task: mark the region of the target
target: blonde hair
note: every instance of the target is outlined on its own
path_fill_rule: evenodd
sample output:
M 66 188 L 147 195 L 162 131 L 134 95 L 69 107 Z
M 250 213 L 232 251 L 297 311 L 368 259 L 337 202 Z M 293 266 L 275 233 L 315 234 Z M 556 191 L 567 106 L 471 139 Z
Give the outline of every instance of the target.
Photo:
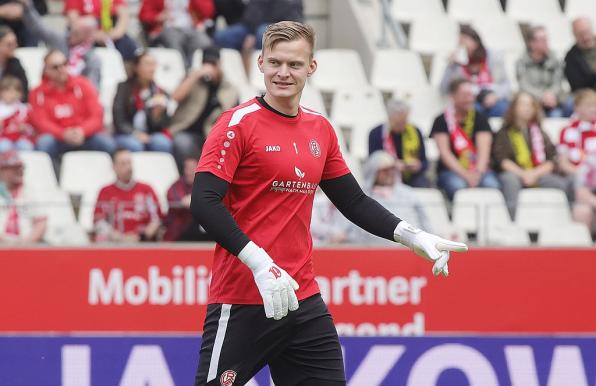
M 311 48 L 311 52 L 310 56 L 312 59 L 315 43 L 315 30 L 309 25 L 293 21 L 281 21 L 276 23 L 269 25 L 263 35 L 262 44 L 263 50 L 266 48 L 273 49 L 276 44 L 282 41 L 293 41 L 303 39 L 307 41 Z
M 596 103 L 596 91 L 593 90 L 588 88 L 584 88 L 577 91 L 574 95 L 574 106 L 576 107 L 581 104 L 585 101 L 587 101 L 590 103 Z

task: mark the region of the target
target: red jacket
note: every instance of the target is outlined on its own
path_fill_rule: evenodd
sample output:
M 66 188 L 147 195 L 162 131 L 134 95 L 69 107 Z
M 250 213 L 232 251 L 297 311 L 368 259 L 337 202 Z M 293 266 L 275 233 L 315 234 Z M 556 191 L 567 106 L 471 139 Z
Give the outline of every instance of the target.
M 64 89 L 59 91 L 48 79 L 43 79 L 40 85 L 29 94 L 29 102 L 31 106 L 30 123 L 39 133 L 48 133 L 54 135 L 57 139 L 62 140 L 65 128 L 80 127 L 84 130 L 86 138 L 103 129 L 103 110 L 94 86 L 89 80 L 81 76 L 70 76 Z
M 158 22 L 157 19 L 158 15 L 164 11 L 165 5 L 165 0 L 143 0 L 139 13 L 139 19 L 149 34 L 158 34 L 162 28 L 162 22 Z M 215 12 L 215 8 L 213 0 L 189 0 L 188 10 L 192 18 L 197 25 L 214 16 Z

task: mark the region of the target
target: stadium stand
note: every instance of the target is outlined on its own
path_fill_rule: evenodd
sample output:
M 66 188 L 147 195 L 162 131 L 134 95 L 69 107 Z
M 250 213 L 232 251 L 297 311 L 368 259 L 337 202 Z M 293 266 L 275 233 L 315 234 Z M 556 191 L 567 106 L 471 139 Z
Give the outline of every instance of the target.
M 313 16 L 311 21 L 319 35 L 316 57 L 320 66 L 304 89 L 301 104 L 330 118 L 347 161 L 357 179 L 363 181 L 362 163 L 368 155 L 368 133 L 374 126 L 388 120 L 384 104 L 390 96 L 406 100 L 411 107 L 410 119 L 424 133 L 427 158 L 431 163 L 428 176 L 434 181 L 435 165 L 439 156 L 435 142 L 427 137 L 434 118 L 444 110 L 448 100 L 439 93 L 439 85 L 458 39 L 459 26 L 469 24 L 477 29 L 487 48 L 502 53 L 512 93 L 518 90 L 515 63 L 526 49 L 523 34 L 528 26 L 539 24 L 546 27 L 550 48 L 561 61 L 574 42 L 571 23 L 574 18 L 587 15 L 596 21 L 596 2 L 591 0 L 510 0 L 503 2 L 496 0 L 394 0 L 390 2 L 389 16 L 405 33 L 407 44 L 401 48 L 395 36 L 385 36 L 380 24 L 383 8 L 380 0 L 361 2 L 345 1 L 345 8 L 352 8 L 357 22 L 350 31 L 336 26 L 332 7 L 322 6 L 320 1 L 305 1 L 306 13 L 311 10 Z M 531 245 L 527 232 L 538 233 L 537 245 L 550 246 L 591 245 L 590 230 L 573 221 L 565 193 L 542 189 L 525 189 L 521 192 L 515 221 L 510 220 L 500 191 L 465 189 L 456 194 L 452 207 L 438 189 L 417 189 L 416 193 L 436 230 L 445 235 L 456 234 L 464 241 L 469 233 L 478 245 Z M 27 183 L 48 191 L 48 199 L 57 205 L 49 210 L 49 227 L 47 239 L 50 244 L 89 243 L 85 233 L 92 228 L 93 205 L 99 188 L 114 179 L 109 156 L 103 153 L 81 151 L 65 153 L 60 164 L 43 152 L 20 152 L 26 165 L 25 177 Z M 163 210 L 167 210 L 166 190 L 180 176 L 172 155 L 166 153 L 140 152 L 133 155 L 135 175 L 138 179 L 151 185 L 157 193 Z M 248 66 L 239 50 L 221 49 L 221 61 L 224 75 L 238 90 L 241 103 L 264 91 L 263 77 L 256 63 L 259 51 L 253 51 Z M 101 61 L 102 75 L 98 94 L 104 110 L 104 123 L 107 130 L 111 130 L 113 101 L 117 85 L 127 78 L 125 62 L 114 48 L 97 47 L 95 52 Z M 158 61 L 155 79 L 159 86 L 171 93 L 186 75 L 183 59 L 178 51 L 161 47 L 147 47 Z M 46 46 L 17 48 L 15 55 L 24 67 L 31 90 L 40 83 Z M 128 4 L 131 20 L 128 33 L 140 43 L 146 43 L 137 17 L 141 1 L 133 1 Z M 558 144 L 560 129 L 570 122 L 568 117 L 544 119 L 543 128 L 554 144 Z M 60 7 L 51 0 L 50 12 L 43 21 L 57 30 L 64 30 L 68 25 Z M 494 132 L 501 128 L 502 117 L 493 117 L 489 121 Z M 201 65 L 202 51 L 196 50 L 192 62 L 195 68 Z M 560 226 L 560 237 L 554 237 L 554 218 Z M 216 30 L 226 25 L 220 17 L 214 24 Z M 172 103 L 167 111 L 175 111 Z M 55 170 L 60 170 L 58 181 Z

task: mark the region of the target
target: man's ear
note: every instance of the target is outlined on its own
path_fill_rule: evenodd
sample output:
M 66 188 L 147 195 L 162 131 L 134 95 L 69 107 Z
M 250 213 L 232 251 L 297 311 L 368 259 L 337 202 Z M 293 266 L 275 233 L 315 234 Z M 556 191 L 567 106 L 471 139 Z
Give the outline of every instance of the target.
M 309 65 L 309 67 L 307 75 L 309 77 L 313 75 L 316 70 L 318 65 L 315 59 L 312 59 Z
M 257 61 L 258 67 L 261 73 L 264 73 L 263 64 L 264 59 L 263 58 L 262 54 L 259 54 Z

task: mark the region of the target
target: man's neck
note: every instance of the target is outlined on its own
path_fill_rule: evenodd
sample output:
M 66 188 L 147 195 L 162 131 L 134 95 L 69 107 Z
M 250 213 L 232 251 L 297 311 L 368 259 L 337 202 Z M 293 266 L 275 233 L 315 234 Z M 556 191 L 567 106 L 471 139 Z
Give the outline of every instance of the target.
M 468 110 L 466 109 L 458 109 L 456 106 L 455 111 L 455 116 L 456 120 L 461 121 L 463 121 L 467 115 L 468 114 Z
M 296 116 L 298 113 L 300 94 L 294 97 L 284 98 L 277 98 L 272 96 L 267 92 L 263 97 L 266 102 L 273 108 L 278 111 L 284 114 L 291 116 Z

